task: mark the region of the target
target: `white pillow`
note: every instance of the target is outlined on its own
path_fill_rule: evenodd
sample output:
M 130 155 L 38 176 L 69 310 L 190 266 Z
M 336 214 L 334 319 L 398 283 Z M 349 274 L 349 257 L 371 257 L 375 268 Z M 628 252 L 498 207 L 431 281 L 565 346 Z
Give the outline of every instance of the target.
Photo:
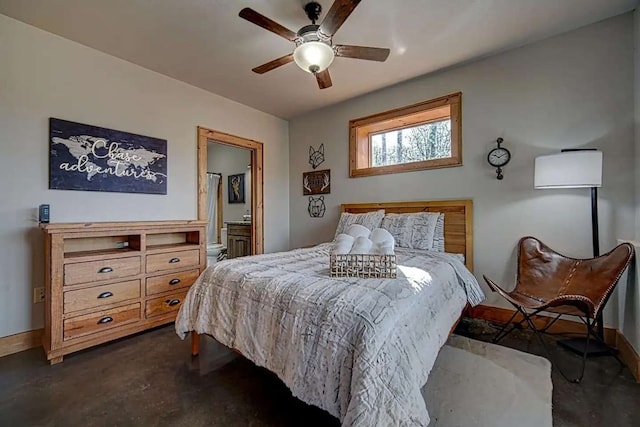
M 396 247 L 407 248 L 412 248 L 411 242 L 414 224 L 414 216 L 410 214 L 397 214 L 391 213 L 385 215 L 382 221 L 380 228 L 388 231 L 394 238 Z
M 436 229 L 438 220 L 442 214 L 435 212 L 422 212 L 414 214 L 414 225 L 411 242 L 411 248 L 423 250 L 437 250 L 434 246 Z M 443 233 L 441 238 L 444 239 Z
M 385 213 L 384 209 L 360 214 L 355 214 L 344 212 L 342 213 L 334 236 L 345 233 L 348 227 L 353 224 L 359 224 L 371 230 L 379 228 Z
M 440 213 L 436 223 L 434 234 L 433 245 L 433 251 L 441 252 L 445 252 L 444 224 L 445 214 Z
M 429 212 L 416 212 L 418 213 L 396 214 L 386 214 L 382 223 L 381 228 L 385 229 L 391 233 L 395 240 L 397 247 L 425 250 L 438 250 L 439 246 L 435 247 L 435 237 L 438 219 L 444 214 Z M 442 228 L 442 245 L 444 244 L 443 227 Z

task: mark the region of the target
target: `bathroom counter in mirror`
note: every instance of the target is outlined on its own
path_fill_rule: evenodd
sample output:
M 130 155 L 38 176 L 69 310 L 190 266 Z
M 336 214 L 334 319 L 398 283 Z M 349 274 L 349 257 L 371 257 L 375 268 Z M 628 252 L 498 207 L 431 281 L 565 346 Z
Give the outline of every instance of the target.
M 251 221 L 225 221 L 224 223 L 228 225 L 238 225 L 249 226 L 251 225 Z
M 251 222 L 245 221 L 226 221 L 227 229 L 227 258 L 233 258 L 251 255 L 251 235 L 252 231 Z

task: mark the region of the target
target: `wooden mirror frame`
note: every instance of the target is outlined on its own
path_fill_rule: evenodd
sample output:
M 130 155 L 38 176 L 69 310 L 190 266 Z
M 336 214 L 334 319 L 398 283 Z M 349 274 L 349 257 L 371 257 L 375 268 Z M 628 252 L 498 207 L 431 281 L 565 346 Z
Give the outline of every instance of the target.
M 198 126 L 197 160 L 197 182 L 198 194 L 197 203 L 198 219 L 207 221 L 207 191 L 206 184 L 207 162 L 207 143 L 210 141 L 251 150 L 251 206 L 252 222 L 251 227 L 252 231 L 251 240 L 252 254 L 262 254 L 264 250 L 264 231 L 263 168 L 263 144 L 257 141 L 252 140 L 217 131 L 204 127 Z

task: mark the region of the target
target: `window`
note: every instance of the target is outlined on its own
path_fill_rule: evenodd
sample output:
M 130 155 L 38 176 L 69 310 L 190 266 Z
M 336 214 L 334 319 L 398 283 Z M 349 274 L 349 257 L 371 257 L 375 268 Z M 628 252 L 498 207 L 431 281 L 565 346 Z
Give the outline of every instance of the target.
M 462 165 L 461 152 L 461 92 L 444 97 L 350 121 L 350 177 L 356 177 L 394 173 Z

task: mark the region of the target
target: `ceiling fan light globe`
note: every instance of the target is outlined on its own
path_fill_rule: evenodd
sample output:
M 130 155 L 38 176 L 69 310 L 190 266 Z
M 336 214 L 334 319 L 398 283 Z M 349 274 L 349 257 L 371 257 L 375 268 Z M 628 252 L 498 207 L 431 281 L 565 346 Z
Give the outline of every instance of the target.
M 303 70 L 313 74 L 324 71 L 326 69 L 330 66 L 334 59 L 335 55 L 332 47 L 323 42 L 317 41 L 310 41 L 300 45 L 293 51 L 293 57 L 296 64 Z

